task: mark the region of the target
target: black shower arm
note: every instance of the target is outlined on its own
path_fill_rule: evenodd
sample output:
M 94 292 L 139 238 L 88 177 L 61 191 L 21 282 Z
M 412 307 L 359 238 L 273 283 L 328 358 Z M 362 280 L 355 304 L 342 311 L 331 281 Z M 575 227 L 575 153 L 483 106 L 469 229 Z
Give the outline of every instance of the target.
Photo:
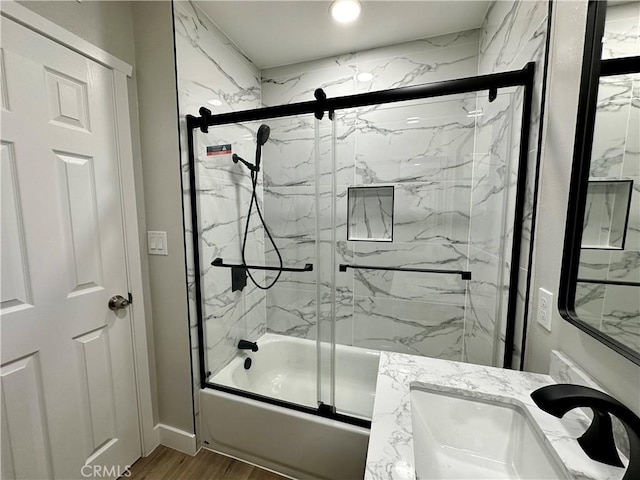
M 259 170 L 259 165 L 254 165 L 249 162 L 248 162 L 241 157 L 234 153 L 232 157 L 233 162 L 236 163 L 239 161 L 245 165 L 250 171 L 254 172 L 258 172 Z

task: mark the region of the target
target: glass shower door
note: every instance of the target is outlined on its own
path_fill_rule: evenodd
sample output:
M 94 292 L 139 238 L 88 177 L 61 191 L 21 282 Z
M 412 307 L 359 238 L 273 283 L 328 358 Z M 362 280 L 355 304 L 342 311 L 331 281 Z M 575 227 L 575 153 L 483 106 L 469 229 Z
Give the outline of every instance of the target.
M 317 364 L 318 406 L 323 413 L 335 413 L 336 394 L 335 379 L 335 320 L 336 312 L 335 257 L 333 250 L 336 235 L 335 226 L 336 209 L 335 200 L 335 124 L 327 114 L 315 122 L 315 183 L 316 205 L 316 250 L 318 262 L 316 273 L 317 317 Z
M 200 265 L 202 274 L 205 363 L 208 384 L 249 396 L 316 410 L 319 400 L 317 331 L 318 303 L 317 274 L 318 258 L 316 204 L 316 121 L 312 115 L 300 115 L 285 118 L 212 127 L 208 134 L 197 133 L 196 187 L 198 202 Z M 263 123 L 270 128 L 269 138 L 262 148 L 260 169 L 257 175 L 255 200 L 261 208 L 265 229 L 255 206 L 249 222 L 247 214 L 253 193 L 251 165 L 255 167 L 256 135 Z M 247 278 L 245 287 L 234 286 L 233 275 L 242 274 L 241 268 L 230 269 L 225 265 L 248 265 L 248 271 L 258 284 Z M 240 340 L 257 343 L 258 351 L 238 348 Z M 279 272 L 280 254 L 285 271 Z M 242 248 L 246 232 L 246 249 L 243 257 Z M 313 264 L 313 270 L 303 270 L 306 264 Z M 233 153 L 241 157 L 237 162 L 233 160 Z M 218 265 L 211 265 L 218 258 Z
M 502 365 L 500 336 L 504 329 L 515 203 L 513 199 L 517 174 L 521 107 L 511 90 L 503 91 L 491 102 L 485 91 L 335 111 L 333 141 L 331 210 L 334 235 L 329 241 L 335 277 L 333 283 L 333 337 L 335 341 L 335 394 L 337 412 L 367 419 L 372 412 L 378 366 L 376 352 L 385 351 L 489 365 Z
M 207 383 L 276 403 L 367 419 L 371 417 L 380 350 L 466 362 L 498 365 L 503 350 L 503 333 L 515 207 L 513 199 L 517 167 L 521 97 L 513 90 L 501 90 L 493 101 L 482 92 L 340 110 L 318 120 L 311 114 L 215 127 L 207 134 L 198 133 L 197 192 L 200 223 L 198 232 L 204 297 L 203 314 Z M 218 268 L 217 261 L 231 265 L 247 265 L 258 286 L 249 279 L 243 288 L 234 287 L 233 270 Z M 256 134 L 264 125 L 270 126 L 270 139 L 263 145 L 260 171 L 255 175 Z M 252 198 L 261 206 L 264 225 L 256 211 L 249 221 L 246 214 Z M 237 348 L 241 339 L 258 344 L 258 351 Z
M 325 141 L 326 158 L 321 158 L 322 163 L 331 169 L 324 182 L 327 195 L 320 200 L 325 212 L 324 221 L 327 225 L 327 234 L 321 239 L 324 251 L 322 262 L 331 271 L 326 276 L 328 283 L 325 290 L 330 297 L 330 306 L 326 305 L 326 313 L 331 317 L 321 320 L 329 342 L 329 333 L 332 347 L 333 405 L 337 414 L 369 422 L 372 414 L 379 355 L 377 351 L 355 348 L 354 329 L 354 270 L 343 267 L 354 264 L 354 251 L 350 233 L 350 223 L 355 219 L 348 203 L 358 185 L 357 177 L 363 173 L 358 168 L 356 124 L 357 126 L 359 109 L 345 109 L 334 112 L 330 124 L 331 137 Z M 372 229 L 379 233 L 377 219 L 369 218 L 359 235 L 366 235 L 367 229 Z

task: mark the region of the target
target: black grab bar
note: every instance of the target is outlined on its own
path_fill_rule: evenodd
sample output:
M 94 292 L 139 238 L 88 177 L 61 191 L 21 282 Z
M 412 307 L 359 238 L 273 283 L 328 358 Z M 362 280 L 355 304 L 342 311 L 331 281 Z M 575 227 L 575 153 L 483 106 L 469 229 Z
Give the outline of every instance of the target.
M 339 269 L 340 272 L 346 272 L 348 268 L 355 269 L 381 270 L 390 271 L 416 272 L 421 273 L 450 274 L 460 275 L 462 280 L 472 280 L 472 272 L 469 271 L 457 270 L 429 269 L 394 267 L 360 265 L 340 264 Z
M 211 265 L 216 267 L 233 268 L 240 268 L 256 270 L 278 271 L 287 272 L 302 272 L 313 271 L 313 264 L 306 263 L 304 267 L 279 267 L 261 266 L 241 264 L 228 264 L 224 263 L 223 259 L 218 257 L 219 258 L 214 259 Z
M 308 263 L 303 267 L 294 268 L 290 267 L 275 267 L 240 264 L 226 264 L 222 258 L 219 257 L 214 259 L 211 265 L 215 267 L 231 268 L 231 277 L 232 291 L 242 291 L 247 282 L 247 269 L 286 272 L 302 272 L 313 271 L 313 265 Z

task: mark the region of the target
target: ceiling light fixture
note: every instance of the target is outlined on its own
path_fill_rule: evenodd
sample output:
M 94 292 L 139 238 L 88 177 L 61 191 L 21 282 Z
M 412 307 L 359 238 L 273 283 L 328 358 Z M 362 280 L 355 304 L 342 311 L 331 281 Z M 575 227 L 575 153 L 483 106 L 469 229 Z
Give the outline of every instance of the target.
M 344 23 L 348 23 L 354 21 L 360 15 L 361 5 L 358 0 L 336 0 L 331 4 L 330 11 L 332 16 L 337 22 Z
M 356 77 L 358 81 L 363 83 L 371 81 L 373 79 L 373 75 L 369 72 L 359 72 Z

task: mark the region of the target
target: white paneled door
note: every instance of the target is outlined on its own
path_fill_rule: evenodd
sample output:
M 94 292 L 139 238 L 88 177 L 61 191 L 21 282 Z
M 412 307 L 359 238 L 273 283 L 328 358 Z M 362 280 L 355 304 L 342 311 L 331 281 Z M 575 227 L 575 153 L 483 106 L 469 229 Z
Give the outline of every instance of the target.
M 12 21 L 2 18 L 0 67 L 1 85 L 1 298 L 1 395 L 2 479 L 64 479 L 117 477 L 140 456 L 140 437 L 133 356 L 131 316 L 126 306 L 113 312 L 108 305 L 110 297 L 121 294 L 126 299 L 128 289 L 112 71 Z

